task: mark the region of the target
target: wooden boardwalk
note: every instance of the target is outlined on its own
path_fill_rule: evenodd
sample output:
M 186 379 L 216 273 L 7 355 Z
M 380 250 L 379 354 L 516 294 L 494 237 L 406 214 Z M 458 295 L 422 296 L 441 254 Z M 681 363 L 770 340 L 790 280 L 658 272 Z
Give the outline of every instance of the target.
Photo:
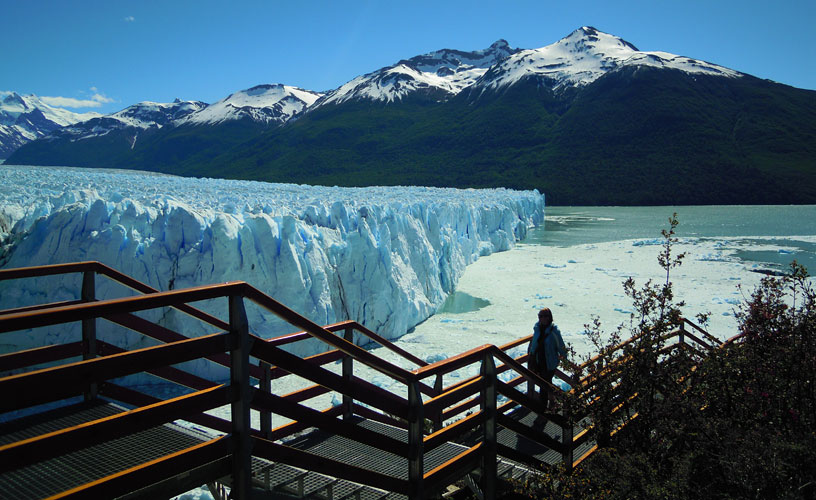
M 526 368 L 526 355 L 513 358 L 507 353 L 530 342 L 529 336 L 502 346 L 485 345 L 430 365 L 353 321 L 320 327 L 245 283 L 239 282 L 159 292 L 95 261 L 0 271 L 0 281 L 82 273 L 82 299 L 0 311 L 0 334 L 34 328 L 60 328 L 73 321 L 82 323 L 82 340 L 62 345 L 52 345 L 0 355 L 0 416 L 8 422 L 0 425 L 0 498 L 159 498 L 172 496 L 207 483 L 216 496 L 229 486 L 232 498 L 429 498 L 456 484 L 467 484 L 488 498 L 494 496 L 498 477 L 518 477 L 561 462 L 569 469 L 596 449 L 584 422 L 549 412 L 538 398 L 529 397 L 525 388 L 547 383 Z M 212 327 L 217 333 L 192 339 L 137 316 L 138 311 L 173 308 Z M 290 323 L 295 333 L 271 339 L 254 337 L 243 308 L 247 301 Z M 146 373 L 179 387 L 182 395 L 164 400 L 115 383 L 119 378 Z M 157 346 L 127 351 L 111 345 L 96 327 L 109 322 L 159 342 Z M 229 381 L 209 380 L 177 368 L 189 360 L 205 360 L 229 371 Z M 403 386 L 403 395 L 388 392 L 355 375 L 355 366 L 361 363 Z M 125 285 L 139 294 L 118 299 L 95 300 L 95 282 L 100 277 Z M 412 369 L 402 368 L 351 342 L 360 335 L 399 355 Z M 329 350 L 305 359 L 291 354 L 283 347 L 315 338 Z M 216 318 L 190 305 L 200 300 L 224 300 L 228 306 L 228 318 Z M 276 390 L 276 380 L 291 376 L 309 384 L 303 389 L 283 395 Z M 332 394 L 343 403 L 319 411 L 303 403 L 323 394 Z M 471 367 L 480 374 L 446 386 L 445 380 L 452 372 Z M 43 404 L 57 405 L 71 400 L 85 401 L 49 411 L 36 411 Z M 213 416 L 208 411 L 229 404 L 230 419 Z M 571 380 L 574 390 L 586 391 L 591 382 Z M 272 414 L 290 421 L 272 429 Z M 260 426 L 252 427 L 249 412 L 259 412 Z M 342 362 L 341 375 L 323 366 Z M 678 340 L 699 338 L 682 330 Z M 25 418 L 9 419 L 18 412 L 30 412 Z

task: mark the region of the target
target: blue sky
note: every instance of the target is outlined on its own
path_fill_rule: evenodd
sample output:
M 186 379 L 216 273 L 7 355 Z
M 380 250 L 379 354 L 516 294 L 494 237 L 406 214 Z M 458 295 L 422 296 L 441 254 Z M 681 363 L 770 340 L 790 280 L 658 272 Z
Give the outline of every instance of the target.
M 774 2 L 748 0 L 618 1 L 509 0 L 488 2 L 435 0 L 383 1 L 217 1 L 133 0 L 79 1 L 0 0 L 0 29 L 4 40 L 0 66 L 0 90 L 51 97 L 51 103 L 72 105 L 75 111 L 113 112 L 143 100 L 167 102 L 176 98 L 214 102 L 233 92 L 263 83 L 281 83 L 319 91 L 333 89 L 355 77 L 412 56 L 443 48 L 481 50 L 502 37 L 514 47 L 535 48 L 551 44 L 584 24 L 621 37 L 643 50 L 660 50 L 705 60 L 764 78 L 803 88 L 816 89 L 816 0 L 778 0 Z

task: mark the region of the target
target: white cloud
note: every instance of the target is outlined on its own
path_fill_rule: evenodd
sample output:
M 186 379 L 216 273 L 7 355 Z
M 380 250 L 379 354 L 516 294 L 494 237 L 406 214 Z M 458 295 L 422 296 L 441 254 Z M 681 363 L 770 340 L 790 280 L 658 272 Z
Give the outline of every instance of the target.
M 108 97 L 98 92 L 96 87 L 91 87 L 91 90 L 95 92 L 89 99 L 81 99 L 57 96 L 45 96 L 39 97 L 42 101 L 51 106 L 59 107 L 80 108 L 93 108 L 100 107 L 104 104 L 114 102 L 114 99 Z
M 133 16 L 128 16 L 123 19 L 127 22 L 133 22 L 135 21 L 135 17 Z

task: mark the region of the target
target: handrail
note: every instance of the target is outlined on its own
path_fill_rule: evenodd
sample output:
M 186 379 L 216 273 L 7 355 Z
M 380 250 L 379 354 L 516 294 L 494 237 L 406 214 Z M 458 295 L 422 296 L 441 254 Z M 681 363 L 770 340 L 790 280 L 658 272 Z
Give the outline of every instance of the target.
M 165 307 L 180 303 L 193 302 L 232 295 L 241 296 L 245 286 L 245 282 L 229 282 L 221 284 L 200 286 L 179 290 L 174 290 L 144 295 L 90 302 L 68 306 L 64 306 L 29 312 L 10 314 L 0 316 L 0 333 L 77 321 L 124 313 L 128 313 L 161 307 Z
M 142 293 L 158 293 L 158 290 L 128 276 L 98 261 L 84 261 L 84 262 L 57 264 L 0 270 L 0 281 L 26 278 L 47 276 L 80 272 L 93 272 L 101 274 L 125 286 Z M 228 329 L 228 323 L 186 304 L 180 304 L 175 307 L 186 313 L 221 329 Z
M 368 351 L 336 335 L 314 322 L 302 316 L 246 283 L 241 282 L 243 287 L 240 295 L 275 314 L 295 326 L 301 328 L 312 336 L 339 350 L 372 368 L 405 384 L 415 381 L 415 375 L 411 372 L 379 358 Z
M 715 347 L 723 342 L 718 339 L 702 328 L 696 324 L 684 317 L 682 319 L 683 323 L 689 325 L 701 334 L 708 340 L 712 342 Z
M 501 346 L 483 345 L 430 365 L 355 321 L 343 321 L 323 327 L 317 324 L 242 281 L 159 292 L 97 262 L 86 262 L 12 270 L 0 270 L 0 280 L 74 272 L 98 272 L 146 295 L 96 301 L 83 292 L 83 301 L 70 301 L 0 311 L 0 333 L 102 317 L 167 343 L 158 346 L 123 352 L 101 340 L 88 360 L 0 378 L 0 392 L 15 394 L 29 392 L 0 403 L 0 410 L 45 402 L 81 392 L 86 385 L 137 372 L 148 372 L 196 389 L 209 396 L 183 397 L 166 402 L 114 385 L 101 385 L 99 391 L 151 405 L 152 410 L 134 409 L 132 415 L 109 420 L 122 423 L 146 414 L 152 419 L 177 419 L 175 408 L 187 410 L 190 419 L 234 434 L 229 439 L 235 454 L 233 474 L 243 466 L 253 441 L 258 455 L 288 462 L 341 471 L 340 477 L 357 477 L 369 484 L 391 482 L 390 476 L 372 474 L 366 478 L 364 469 L 326 461 L 322 467 L 307 453 L 267 441 L 312 426 L 395 454 L 409 460 L 408 480 L 392 480 L 393 490 L 417 497 L 425 487 L 434 487 L 483 461 L 485 465 L 486 495 L 491 489 L 488 462 L 495 463 L 496 450 L 508 451 L 496 443 L 496 426 L 501 425 L 560 453 L 568 468 L 574 465 L 575 444 L 587 441 L 588 432 L 574 433 L 574 415 L 549 414 L 542 401 L 515 388 L 524 382 L 549 389 L 560 398 L 568 396 L 523 364 L 527 354 L 514 358 L 506 352 L 531 341 L 530 335 Z M 192 339 L 131 315 L 137 311 L 169 306 L 188 313 L 224 332 Z M 348 415 L 375 415 L 374 411 L 355 405 L 356 400 L 392 416 L 405 419 L 409 442 L 383 437 L 347 422 Z M 21 449 L 44 450 L 48 443 L 67 442 L 73 446 L 95 429 L 122 433 L 125 426 L 103 419 L 85 427 L 14 444 L 11 448 L 0 447 L 0 457 Z M 250 333 L 243 306 L 247 299 L 302 331 L 263 340 Z M 472 433 L 481 427 L 482 436 L 471 447 L 429 473 L 423 473 L 423 454 L 456 436 Z M 267 381 L 285 372 L 317 384 L 283 395 L 249 386 L 249 356 L 263 362 L 253 369 Z M 230 368 L 232 385 L 225 387 L 170 366 L 177 362 L 208 357 Z M 562 428 L 561 442 L 504 414 L 519 405 L 546 416 Z M 406 386 L 407 399 L 353 375 L 352 359 Z M 356 331 L 418 367 L 412 370 L 402 368 L 353 343 L 350 331 Z M 249 426 L 249 407 L 293 419 L 293 423 L 259 431 Z M 309 338 L 316 339 L 333 349 L 306 359 L 283 350 L 280 346 Z M 194 301 L 229 298 L 230 322 L 224 322 L 188 305 Z M 344 394 L 343 406 L 319 411 L 300 404 L 307 399 L 331 391 Z M 442 388 L 442 377 L 452 371 L 480 363 L 481 374 Z M 205 406 L 231 401 L 233 423 L 199 413 Z M 661 341 L 684 335 L 695 343 L 709 347 L 701 338 L 681 328 L 688 322 L 707 340 L 713 336 L 684 319 L 680 330 L 661 335 Z M 440 430 L 438 420 L 464 407 L 480 406 L 479 410 Z M 76 354 L 78 342 L 66 347 L 53 347 L 41 350 L 57 361 L 69 352 Z M 571 383 L 573 392 L 586 390 L 593 373 L 577 381 L 560 371 L 559 376 Z M 38 358 L 33 350 L 3 357 L 24 366 L 26 359 Z M 322 367 L 326 362 L 343 358 L 342 376 Z M 622 349 L 642 336 L 644 332 L 614 346 L 606 354 Z M 433 420 L 435 432 L 426 436 L 422 426 L 426 419 Z M 248 483 L 243 476 L 234 492 L 239 496 Z M 513 379 L 505 384 L 498 374 L 510 370 Z M 433 388 L 422 382 L 433 375 L 438 378 Z M 498 394 L 509 399 L 497 409 Z M 693 347 L 681 337 L 677 347 Z M 430 396 L 424 403 L 422 393 Z
M 378 343 L 383 347 L 391 351 L 409 361 L 419 366 L 427 366 L 429 363 L 401 348 L 389 340 L 379 335 L 356 321 L 350 320 L 340 322 L 323 327 L 331 332 L 336 332 L 350 328 L 359 332 L 365 336 Z

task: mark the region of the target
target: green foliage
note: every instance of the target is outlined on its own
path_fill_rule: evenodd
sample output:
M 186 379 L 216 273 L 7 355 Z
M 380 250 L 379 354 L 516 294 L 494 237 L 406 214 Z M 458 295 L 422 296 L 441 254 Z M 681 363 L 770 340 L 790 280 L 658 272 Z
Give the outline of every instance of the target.
M 815 498 L 816 492 L 816 297 L 805 269 L 794 262 L 789 276 L 766 278 L 739 309 L 739 336 L 703 356 L 688 350 L 667 348 L 663 336 L 680 324 L 680 304 L 674 302 L 669 272 L 683 260 L 672 252 L 677 216 L 672 217 L 658 261 L 666 272 L 666 281 L 659 285 L 648 282 L 638 290 L 629 279 L 623 286 L 635 306 L 629 324 L 604 337 L 597 319 L 587 330 L 601 355 L 589 367 L 589 373 L 597 377 L 594 391 L 584 400 L 594 425 L 590 430 L 604 449 L 585 460 L 575 471 L 553 470 L 541 478 L 516 487 L 516 495 L 531 498 L 648 499 Z M 626 333 L 635 338 L 623 349 L 612 349 Z M 636 413 L 636 417 L 610 436 L 611 431 Z
M 553 91 L 547 83 L 532 78 L 506 89 L 481 93 L 466 91 L 444 102 L 419 97 L 394 103 L 351 102 L 317 109 L 280 128 L 227 123 L 214 127 L 170 127 L 142 132 L 134 145 L 114 134 L 80 141 L 35 141 L 17 150 L 7 164 L 54 164 L 137 168 L 178 174 L 345 186 L 418 184 L 434 186 L 536 188 L 548 195 L 548 204 L 635 205 L 757 203 L 816 203 L 816 93 L 749 77 L 725 78 L 644 67 L 613 72 L 580 89 Z

